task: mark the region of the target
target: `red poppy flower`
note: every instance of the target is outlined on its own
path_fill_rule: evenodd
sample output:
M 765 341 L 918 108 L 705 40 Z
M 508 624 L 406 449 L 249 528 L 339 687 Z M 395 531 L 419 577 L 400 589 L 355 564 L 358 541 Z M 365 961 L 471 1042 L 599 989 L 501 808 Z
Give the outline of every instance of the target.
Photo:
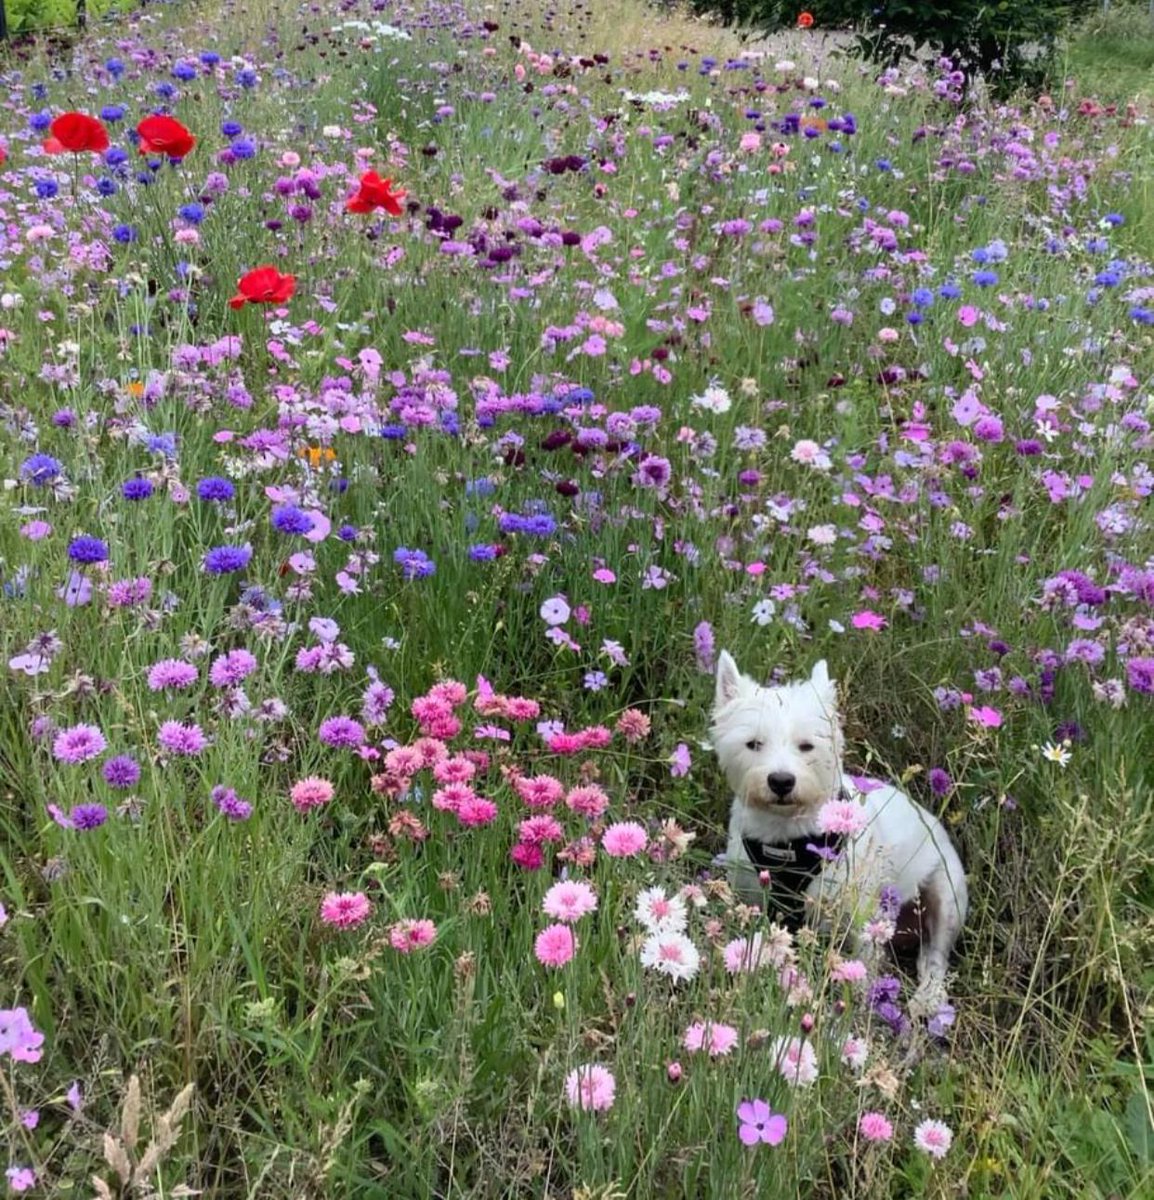
M 229 300 L 229 306 L 237 310 L 247 303 L 285 303 L 294 295 L 296 280 L 294 276 L 280 274 L 273 265 L 264 265 L 249 272 L 238 281 L 238 294 Z
M 346 206 L 348 211 L 356 213 L 369 213 L 378 208 L 383 208 L 392 216 L 400 216 L 403 212 L 400 202 L 406 195 L 405 190 L 397 189 L 391 192 L 392 180 L 386 179 L 382 180 L 375 171 L 369 171 L 361 176 L 358 192 L 347 201 Z
M 163 115 L 152 115 L 141 121 L 137 127 L 137 132 L 140 136 L 139 150 L 141 154 L 161 154 L 173 159 L 182 159 L 192 150 L 197 140 L 183 124 L 171 117 Z
M 52 121 L 50 128 L 50 137 L 43 142 L 43 150 L 49 154 L 93 152 L 100 153 L 108 149 L 110 142 L 105 126 L 97 119 L 81 112 L 65 112 Z
M 812 27 L 814 23 L 814 16 L 805 10 L 799 14 L 797 23 L 800 28 L 808 28 Z

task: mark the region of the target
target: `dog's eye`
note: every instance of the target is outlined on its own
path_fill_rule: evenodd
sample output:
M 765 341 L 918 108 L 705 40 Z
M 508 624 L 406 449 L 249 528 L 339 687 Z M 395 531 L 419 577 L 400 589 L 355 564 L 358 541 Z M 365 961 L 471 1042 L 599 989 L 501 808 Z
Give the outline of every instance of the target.
M 745 744 L 747 749 L 755 752 L 761 749 L 762 745 L 761 741 L 755 740 L 750 740 Z
M 798 744 L 798 750 L 803 753 L 808 753 L 814 751 L 814 745 L 810 742 L 803 742 Z

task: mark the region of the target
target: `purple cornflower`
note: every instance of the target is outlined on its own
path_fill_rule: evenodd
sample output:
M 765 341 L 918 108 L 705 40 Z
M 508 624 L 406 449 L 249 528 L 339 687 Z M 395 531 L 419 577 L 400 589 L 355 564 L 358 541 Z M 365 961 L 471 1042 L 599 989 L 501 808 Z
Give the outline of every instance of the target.
M 633 480 L 636 485 L 646 488 L 662 489 L 669 485 L 672 475 L 672 468 L 668 460 L 657 455 L 647 454 L 641 461 Z
M 248 650 L 241 648 L 228 652 L 216 658 L 210 667 L 210 682 L 215 688 L 235 687 L 257 668 L 257 660 Z
M 158 742 L 162 748 L 173 754 L 188 756 L 196 756 L 208 745 L 208 739 L 198 724 L 186 724 L 173 720 L 163 722 L 158 733 Z
M 70 818 L 73 828 L 80 831 L 86 831 L 100 827 L 107 821 L 108 813 L 104 805 L 96 803 L 80 804 L 73 807 L 70 813 Z
M 361 718 L 364 723 L 371 726 L 380 724 L 384 721 L 388 710 L 394 699 L 394 692 L 388 685 L 374 677 L 363 693 L 362 700 Z
M 357 748 L 365 741 L 365 730 L 358 721 L 343 715 L 330 718 L 321 723 L 318 735 L 323 744 L 335 747 Z
M 180 690 L 190 687 L 196 682 L 199 676 L 198 669 L 192 664 L 181 660 L 170 659 L 157 662 L 148 672 L 148 686 L 151 691 Z
M 107 544 L 100 539 L 92 536 L 82 535 L 72 540 L 69 545 L 67 553 L 70 560 L 82 564 L 93 564 L 107 561 L 109 553 Z
M 210 793 L 212 801 L 223 815 L 234 821 L 244 821 L 252 814 L 252 804 L 240 798 L 233 789 L 217 785 Z
M 138 763 L 128 755 L 119 755 L 108 760 L 103 764 L 102 773 L 107 784 L 111 787 L 119 789 L 128 789 L 135 785 L 141 776 L 141 769 Z
M 107 743 L 101 731 L 95 725 L 79 724 L 58 732 L 53 743 L 53 754 L 57 760 L 73 765 L 95 758 L 105 750 Z
M 694 644 L 697 667 L 701 672 L 712 675 L 714 670 L 715 641 L 712 626 L 706 621 L 701 621 L 694 630 Z
M 938 797 L 948 796 L 953 787 L 953 782 L 948 772 L 939 767 L 934 767 L 929 771 L 928 780 L 932 794 Z
M 1126 664 L 1127 683 L 1132 690 L 1140 694 L 1147 695 L 1154 694 L 1154 657 L 1130 658 Z

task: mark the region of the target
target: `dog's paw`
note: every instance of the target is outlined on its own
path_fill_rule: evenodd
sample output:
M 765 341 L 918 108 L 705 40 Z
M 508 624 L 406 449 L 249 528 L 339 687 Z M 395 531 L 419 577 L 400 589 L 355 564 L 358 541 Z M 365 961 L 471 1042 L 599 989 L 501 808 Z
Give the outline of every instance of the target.
M 910 1001 L 909 1010 L 911 1018 L 918 1020 L 927 1020 L 939 1012 L 944 1005 L 948 1003 L 948 996 L 944 977 L 934 974 L 923 979 Z

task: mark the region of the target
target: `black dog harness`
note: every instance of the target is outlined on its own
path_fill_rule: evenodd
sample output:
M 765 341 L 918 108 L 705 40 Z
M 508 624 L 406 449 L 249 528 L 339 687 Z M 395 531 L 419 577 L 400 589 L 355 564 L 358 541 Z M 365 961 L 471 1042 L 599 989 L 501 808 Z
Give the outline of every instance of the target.
M 806 891 L 827 863 L 838 858 L 847 836 L 838 832 L 802 836 L 783 843 L 767 843 L 749 837 L 743 838 L 744 850 L 755 867 L 769 871 L 768 900 L 788 929 L 795 930 L 803 923 Z M 848 801 L 849 796 L 843 787 L 837 798 Z

